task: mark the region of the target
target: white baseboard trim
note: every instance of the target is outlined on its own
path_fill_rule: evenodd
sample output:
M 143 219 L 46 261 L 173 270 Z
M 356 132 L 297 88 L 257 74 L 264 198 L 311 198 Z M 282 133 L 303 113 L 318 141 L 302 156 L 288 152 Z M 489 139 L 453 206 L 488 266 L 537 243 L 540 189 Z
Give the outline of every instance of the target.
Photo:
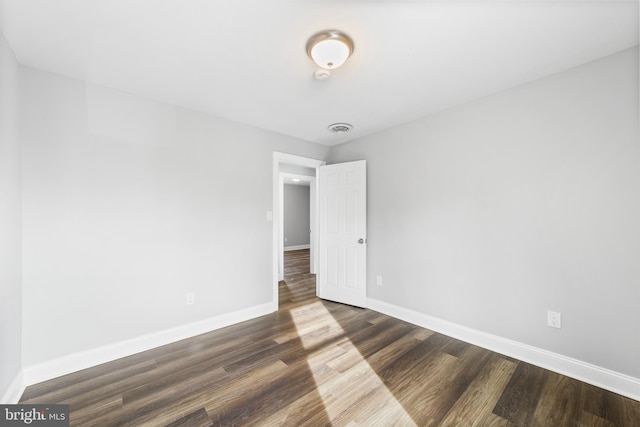
M 26 385 L 24 379 L 24 372 L 22 369 L 17 375 L 8 388 L 2 397 L 0 404 L 16 404 L 24 392 Z
M 23 382 L 27 386 L 101 364 L 184 339 L 188 338 L 274 312 L 274 304 L 270 302 L 184 325 L 96 348 L 72 354 L 25 368 Z
M 304 245 L 290 246 L 285 246 L 284 249 L 284 251 L 289 251 L 306 249 L 310 249 L 310 245 L 308 244 Z
M 526 362 L 593 385 L 636 400 L 640 402 L 640 378 L 636 378 L 559 354 L 460 325 L 441 319 L 381 301 L 369 298 L 367 302 L 367 307 L 373 310 L 446 335 Z

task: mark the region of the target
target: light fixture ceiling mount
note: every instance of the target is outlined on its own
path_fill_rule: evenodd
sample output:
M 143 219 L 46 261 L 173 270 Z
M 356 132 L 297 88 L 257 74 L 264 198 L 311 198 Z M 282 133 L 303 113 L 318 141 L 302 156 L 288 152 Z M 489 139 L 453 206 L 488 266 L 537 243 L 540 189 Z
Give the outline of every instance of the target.
M 342 32 L 337 30 L 326 30 L 313 35 L 308 41 L 306 46 L 308 55 L 312 58 L 317 65 L 325 69 L 334 69 L 342 65 L 351 55 L 354 49 L 354 45 L 352 40 L 349 36 Z

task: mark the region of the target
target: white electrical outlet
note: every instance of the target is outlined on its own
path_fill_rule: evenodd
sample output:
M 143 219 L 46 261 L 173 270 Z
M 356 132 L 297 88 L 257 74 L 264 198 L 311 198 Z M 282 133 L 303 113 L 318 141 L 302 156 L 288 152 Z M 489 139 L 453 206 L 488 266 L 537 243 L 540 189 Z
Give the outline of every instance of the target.
M 378 275 L 377 277 L 376 275 L 376 280 L 377 286 L 383 286 L 382 276 Z
M 547 313 L 547 322 L 548 326 L 556 328 L 561 328 L 561 313 L 557 312 L 549 311 Z
M 186 305 L 194 305 L 195 303 L 195 296 L 194 292 L 190 292 L 186 294 Z

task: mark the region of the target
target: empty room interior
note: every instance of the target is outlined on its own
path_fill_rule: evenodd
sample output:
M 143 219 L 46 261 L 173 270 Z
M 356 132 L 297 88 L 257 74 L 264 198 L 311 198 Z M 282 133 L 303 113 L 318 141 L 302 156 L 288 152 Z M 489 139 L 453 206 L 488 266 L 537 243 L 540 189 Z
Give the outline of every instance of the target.
M 193 425 L 640 426 L 640 228 L 639 1 L 406 1 L 384 0 L 344 1 L 0 0 L 0 405 L 68 404 L 70 425 Z

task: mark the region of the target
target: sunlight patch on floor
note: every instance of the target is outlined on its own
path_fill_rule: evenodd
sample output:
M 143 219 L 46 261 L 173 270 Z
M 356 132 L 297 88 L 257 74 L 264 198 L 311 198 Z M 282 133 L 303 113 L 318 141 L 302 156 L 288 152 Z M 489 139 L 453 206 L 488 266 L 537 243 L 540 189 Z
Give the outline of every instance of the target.
M 334 425 L 392 425 L 415 426 L 416 424 L 349 339 L 339 324 L 320 301 L 291 310 L 291 316 L 305 349 L 310 349 L 319 346 L 306 359 L 312 373 L 329 418 Z M 319 345 L 330 341 L 332 345 Z M 352 414 L 361 414 L 354 418 Z M 323 314 L 318 317 L 318 311 Z

